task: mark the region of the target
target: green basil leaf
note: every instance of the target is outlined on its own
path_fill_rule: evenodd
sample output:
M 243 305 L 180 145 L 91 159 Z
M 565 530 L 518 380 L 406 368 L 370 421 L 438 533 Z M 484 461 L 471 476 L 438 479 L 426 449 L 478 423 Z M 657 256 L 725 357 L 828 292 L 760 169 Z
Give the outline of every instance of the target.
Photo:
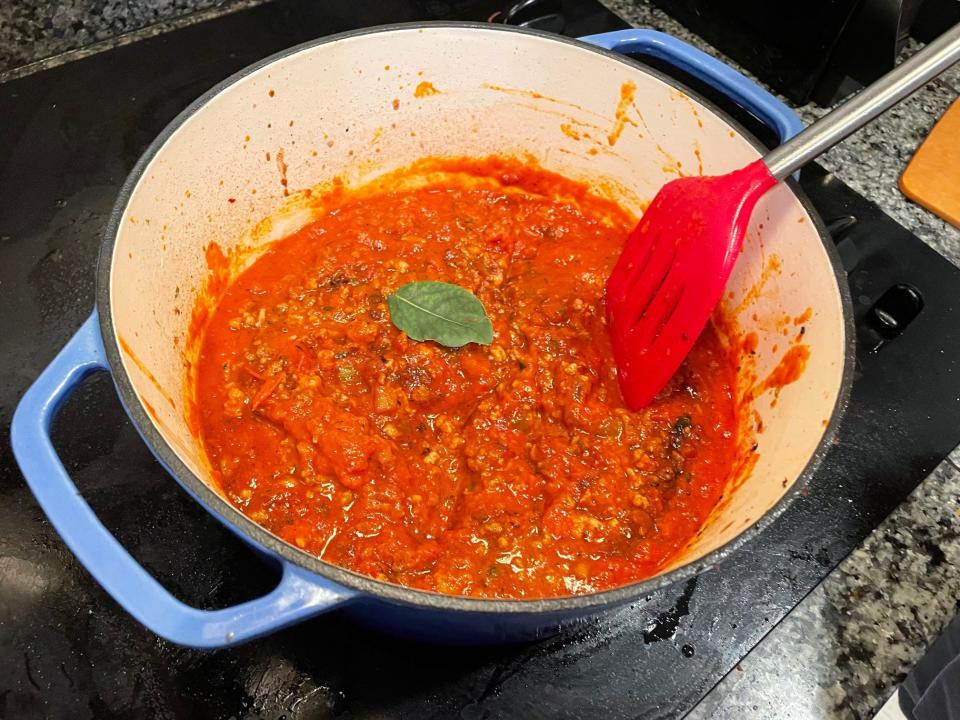
M 387 297 L 392 323 L 416 341 L 432 340 L 449 347 L 460 347 L 471 342 L 488 345 L 493 341 L 492 325 L 480 300 L 469 291 L 455 284 L 433 281 L 422 281 L 406 284 Z

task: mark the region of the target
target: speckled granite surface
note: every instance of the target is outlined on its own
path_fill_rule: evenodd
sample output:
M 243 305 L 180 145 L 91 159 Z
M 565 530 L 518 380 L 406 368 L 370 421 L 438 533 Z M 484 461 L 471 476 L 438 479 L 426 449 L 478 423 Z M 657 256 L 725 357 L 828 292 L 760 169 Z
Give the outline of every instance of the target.
M 694 720 L 720 720 L 750 718 L 805 720 L 869 718 L 956 611 L 960 592 L 960 449 L 956 450 L 894 513 L 739 664 L 689 716 Z M 20 70 L 10 69 L 98 41 L 108 40 L 90 51 L 169 29 L 264 0 L 20 0 L 0 4 L 0 79 L 62 61 L 58 59 Z M 960 232 L 907 200 L 897 190 L 897 178 L 917 146 L 960 90 L 960 66 L 935 81 L 887 115 L 828 153 L 820 163 L 960 266 Z M 715 55 L 719 55 L 679 24 L 643 0 L 604 0 L 605 4 L 634 25 L 650 26 L 674 34 Z M 808 106 L 797 110 L 808 123 L 824 113 L 824 109 Z
M 113 40 L 126 33 L 136 32 L 154 34 L 178 25 L 249 5 L 264 0 L 4 0 L 0 5 L 0 73 L 72 50 L 87 47 L 100 41 Z
M 921 90 L 827 153 L 819 162 L 840 177 L 849 185 L 881 206 L 888 214 L 955 263 L 960 265 L 960 232 L 923 208 L 907 200 L 898 189 L 899 176 L 936 121 L 960 94 L 960 66 L 955 66 Z M 809 105 L 797 110 L 807 124 L 826 113 L 825 109 Z M 912 41 L 904 50 L 904 55 L 909 55 L 921 46 Z

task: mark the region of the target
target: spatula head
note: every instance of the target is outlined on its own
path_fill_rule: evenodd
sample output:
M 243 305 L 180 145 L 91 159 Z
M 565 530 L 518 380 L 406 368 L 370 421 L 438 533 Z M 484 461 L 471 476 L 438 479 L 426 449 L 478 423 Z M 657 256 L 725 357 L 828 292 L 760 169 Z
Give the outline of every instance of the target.
M 636 410 L 649 404 L 681 365 L 719 302 L 743 241 L 752 211 L 762 194 L 776 183 L 761 159 L 745 168 L 723 176 L 679 178 L 662 187 L 628 239 L 606 285 L 606 315 L 617 365 L 619 384 L 628 408 Z

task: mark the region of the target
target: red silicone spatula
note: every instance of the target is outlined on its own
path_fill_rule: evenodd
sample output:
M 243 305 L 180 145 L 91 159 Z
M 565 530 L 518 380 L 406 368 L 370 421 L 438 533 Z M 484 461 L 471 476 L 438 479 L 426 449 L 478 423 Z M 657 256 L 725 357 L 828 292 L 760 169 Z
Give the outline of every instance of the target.
M 759 160 L 742 169 L 721 176 L 681 178 L 664 184 L 630 235 L 606 285 L 606 314 L 618 371 L 619 383 L 628 407 L 635 410 L 650 403 L 682 363 L 720 299 L 741 247 L 753 207 L 767 190 L 896 103 L 960 59 L 960 25 L 956 26 L 859 94 Z

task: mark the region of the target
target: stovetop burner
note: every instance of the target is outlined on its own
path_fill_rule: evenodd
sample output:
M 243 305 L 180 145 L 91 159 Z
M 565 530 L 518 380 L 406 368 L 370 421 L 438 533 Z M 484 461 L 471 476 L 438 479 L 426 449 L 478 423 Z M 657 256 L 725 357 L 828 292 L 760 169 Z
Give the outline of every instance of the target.
M 204 653 L 177 648 L 158 640 L 121 611 L 89 578 L 47 524 L 21 479 L 6 441 L 0 450 L 0 609 L 1 706 L 12 718 L 146 715 L 209 718 L 383 717 L 675 717 L 684 713 L 897 505 L 957 443 L 960 421 L 957 404 L 942 401 L 960 395 L 960 325 L 955 318 L 960 271 L 837 179 L 814 166 L 804 170 L 800 183 L 832 230 L 849 273 L 858 335 L 857 372 L 850 403 L 835 446 L 801 498 L 768 530 L 717 568 L 571 632 L 531 646 L 482 650 L 428 647 L 380 635 L 332 614 L 238 648 Z M 560 22 L 569 36 L 619 29 L 624 24 L 594 0 L 542 0 L 503 8 L 496 2 L 415 2 L 277 0 L 0 85 L 0 282 L 6 311 L 0 318 L 0 422 L 6 435 L 16 399 L 85 318 L 94 302 L 94 270 L 102 227 L 124 177 L 148 143 L 176 113 L 213 84 L 258 58 L 311 38 L 366 25 L 422 19 L 510 19 L 516 22 Z M 198 607 L 222 607 L 263 593 L 276 580 L 272 570 L 188 498 L 153 459 L 120 407 L 108 376 L 85 384 L 62 411 L 53 435 L 62 459 L 94 509 L 132 554 L 175 594 Z M 695 87 L 763 138 L 766 129 L 705 88 Z
M 536 29 L 559 34 L 563 34 L 567 23 L 562 0 L 519 0 L 518 2 L 506 4 L 503 9 L 494 13 L 488 19 L 492 22 Z

